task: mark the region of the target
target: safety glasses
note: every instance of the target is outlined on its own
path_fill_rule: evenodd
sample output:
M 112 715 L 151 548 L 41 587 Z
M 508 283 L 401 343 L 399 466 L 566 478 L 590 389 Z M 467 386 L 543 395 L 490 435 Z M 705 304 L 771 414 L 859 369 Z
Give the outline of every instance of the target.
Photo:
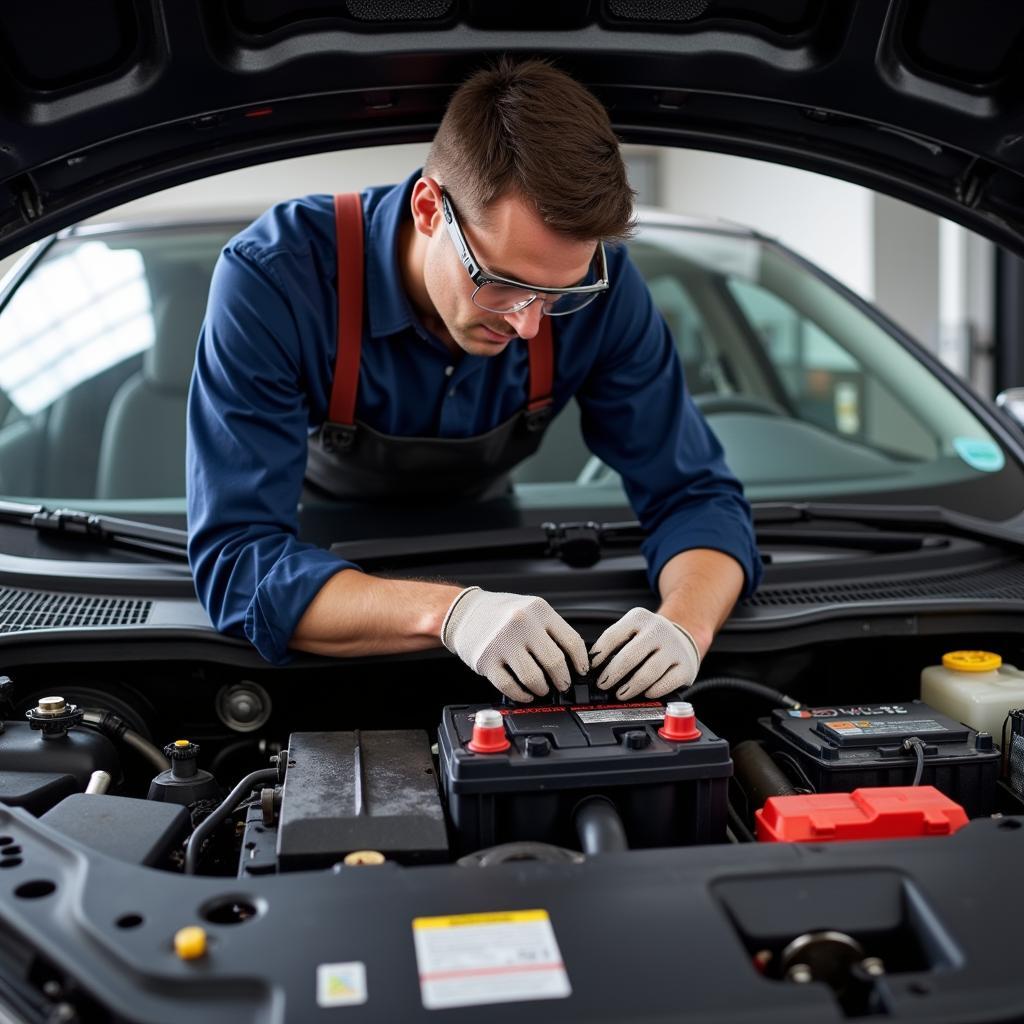
M 476 288 L 472 296 L 473 303 L 485 311 L 501 314 L 520 312 L 536 300 L 541 300 L 543 313 L 552 316 L 566 315 L 580 310 L 609 287 L 606 256 L 603 242 L 599 242 L 591 270 L 587 276 L 596 278 L 593 282 L 562 288 L 541 288 L 485 271 L 475 257 L 462 230 L 446 190 L 441 187 L 442 209 L 447 229 L 460 260 Z

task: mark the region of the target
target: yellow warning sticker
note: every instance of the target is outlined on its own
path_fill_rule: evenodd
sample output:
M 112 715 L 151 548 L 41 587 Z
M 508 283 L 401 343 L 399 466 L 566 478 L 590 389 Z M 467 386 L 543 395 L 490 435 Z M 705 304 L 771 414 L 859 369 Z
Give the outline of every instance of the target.
M 534 910 L 499 912 L 415 918 L 413 922 L 413 929 L 460 927 L 464 926 L 549 920 L 547 910 Z
M 427 1010 L 569 997 L 571 987 L 547 910 L 533 909 L 417 918 L 413 920 L 413 936 L 423 1005 Z

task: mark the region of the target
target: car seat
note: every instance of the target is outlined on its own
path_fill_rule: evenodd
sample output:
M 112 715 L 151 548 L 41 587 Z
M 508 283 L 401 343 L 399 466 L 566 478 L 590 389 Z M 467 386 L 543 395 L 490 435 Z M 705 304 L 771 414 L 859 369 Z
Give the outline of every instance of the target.
M 186 401 L 199 331 L 204 316 L 210 275 L 199 266 L 182 263 L 147 267 L 153 300 L 154 343 L 144 354 L 141 370 L 125 381 L 114 395 L 107 414 L 100 449 L 96 488 L 97 498 L 181 497 L 185 494 Z

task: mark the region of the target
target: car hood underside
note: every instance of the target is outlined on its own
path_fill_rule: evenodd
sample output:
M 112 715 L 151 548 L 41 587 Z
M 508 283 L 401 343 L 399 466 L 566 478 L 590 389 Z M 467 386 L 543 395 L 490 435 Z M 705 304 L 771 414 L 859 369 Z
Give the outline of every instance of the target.
M 710 149 L 796 165 L 871 186 L 958 221 L 1024 253 L 1024 121 L 1020 87 L 1024 5 L 991 0 L 969 4 L 940 0 L 689 0 L 604 0 L 504 6 L 473 0 L 320 0 L 228 0 L 224 3 L 106 0 L 77 5 L 49 0 L 0 8 L 0 257 L 77 220 L 152 191 L 247 164 L 318 151 L 430 139 L 454 86 L 498 53 L 548 56 L 591 88 L 607 106 L 622 140 Z

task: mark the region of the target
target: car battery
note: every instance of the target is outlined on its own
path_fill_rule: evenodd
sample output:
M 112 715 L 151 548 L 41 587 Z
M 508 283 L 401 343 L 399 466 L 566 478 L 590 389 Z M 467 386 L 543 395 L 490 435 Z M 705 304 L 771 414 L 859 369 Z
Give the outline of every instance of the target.
M 733 771 L 728 744 L 696 721 L 690 735 L 668 740 L 658 730 L 667 728 L 665 704 L 654 700 L 619 704 L 571 704 L 523 707 L 453 706 L 444 708 L 438 744 L 442 788 L 458 846 L 464 853 L 511 841 L 537 841 L 578 848 L 572 813 L 581 800 L 590 795 L 605 796 L 617 808 L 631 848 L 725 842 L 728 780 Z M 477 713 L 486 709 L 501 715 L 494 730 L 499 739 L 490 753 L 472 749 Z
M 794 710 L 778 709 L 759 722 L 767 734 L 767 745 L 778 761 L 793 760 L 815 792 L 851 792 L 862 787 L 907 786 L 913 782 L 918 762 L 914 748 L 904 742 L 915 737 L 923 743 L 924 767 L 921 783 L 934 786 L 964 808 L 970 817 L 986 815 L 993 811 L 1001 758 L 992 736 L 975 731 L 916 700 L 901 704 L 855 705 Z

